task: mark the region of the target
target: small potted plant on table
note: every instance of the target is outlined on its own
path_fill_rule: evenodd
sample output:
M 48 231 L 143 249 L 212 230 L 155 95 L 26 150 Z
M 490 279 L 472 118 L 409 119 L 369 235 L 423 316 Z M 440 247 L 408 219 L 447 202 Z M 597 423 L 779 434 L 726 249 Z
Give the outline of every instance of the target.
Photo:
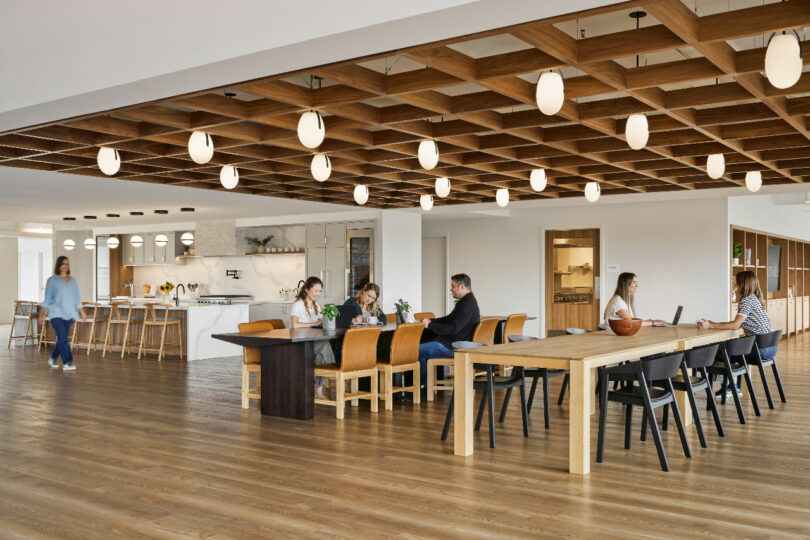
M 397 324 L 407 323 L 410 322 L 414 322 L 414 316 L 410 304 L 406 301 L 400 298 L 395 304 L 395 308 L 397 313 Z
M 325 304 L 321 312 L 323 317 L 322 322 L 324 333 L 330 334 L 335 332 L 336 328 L 336 318 L 338 315 L 339 311 L 336 305 L 331 303 L 329 304 Z

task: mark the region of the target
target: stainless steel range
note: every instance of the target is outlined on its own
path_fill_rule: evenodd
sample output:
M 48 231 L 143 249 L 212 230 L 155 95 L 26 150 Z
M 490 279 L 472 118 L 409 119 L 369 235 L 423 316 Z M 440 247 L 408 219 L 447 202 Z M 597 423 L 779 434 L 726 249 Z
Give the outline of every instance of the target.
M 200 295 L 197 301 L 201 304 L 206 304 L 229 305 L 231 304 L 233 300 L 248 300 L 253 297 L 250 295 Z

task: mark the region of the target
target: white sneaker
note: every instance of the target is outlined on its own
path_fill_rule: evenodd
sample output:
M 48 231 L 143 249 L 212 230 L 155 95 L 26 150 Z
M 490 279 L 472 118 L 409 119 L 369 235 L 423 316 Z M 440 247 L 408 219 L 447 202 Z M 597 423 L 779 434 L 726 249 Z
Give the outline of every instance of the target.
M 59 364 L 57 360 L 54 358 L 50 357 L 48 360 L 48 365 L 52 368 L 59 368 Z
M 75 365 L 71 364 L 65 364 L 67 365 L 63 365 L 63 371 L 66 372 L 71 372 L 76 371 L 76 369 Z

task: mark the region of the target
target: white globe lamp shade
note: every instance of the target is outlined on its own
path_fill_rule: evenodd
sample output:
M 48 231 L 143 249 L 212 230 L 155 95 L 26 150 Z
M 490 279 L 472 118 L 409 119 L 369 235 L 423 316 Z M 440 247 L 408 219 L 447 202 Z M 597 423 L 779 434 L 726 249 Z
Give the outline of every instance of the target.
M 722 177 L 725 171 L 725 162 L 723 154 L 712 154 L 708 156 L 706 167 L 708 176 L 713 179 L 718 179 Z
M 432 208 L 434 203 L 433 196 L 428 194 L 420 195 L 420 204 L 421 208 L 425 211 L 430 211 Z
M 434 140 L 424 140 L 420 142 L 418 149 L 418 159 L 422 168 L 426 170 L 431 170 L 436 166 L 439 160 L 439 152 L 437 142 Z
M 314 155 L 311 162 L 311 171 L 313 178 L 320 182 L 326 181 L 331 176 L 331 159 L 325 154 L 320 153 Z
M 188 148 L 189 154 L 193 161 L 198 164 L 204 164 L 210 161 L 214 152 L 214 147 L 212 139 L 207 133 L 196 131 L 191 134 L 189 138 Z
M 446 177 L 438 177 L 435 182 L 435 191 L 437 195 L 442 198 L 446 198 L 450 193 L 451 187 L 450 179 Z
M 222 186 L 227 189 L 231 189 L 235 188 L 238 184 L 239 180 L 239 176 L 237 168 L 233 166 L 228 165 L 221 167 L 220 176 L 220 181 Z
M 639 150 L 643 149 L 647 142 L 649 137 L 648 121 L 645 115 L 641 114 L 635 114 L 628 117 L 625 132 L 626 139 L 630 147 L 635 150 Z
M 307 111 L 300 116 L 297 131 L 299 140 L 305 147 L 313 149 L 318 147 L 323 141 L 325 137 L 325 125 L 322 117 L 319 112 L 313 111 Z
M 144 241 L 143 237 L 139 235 L 133 235 L 130 239 L 130 244 L 134 247 L 140 247 L 143 245 Z
M 119 247 L 120 243 L 119 239 L 116 237 L 109 237 L 106 242 L 106 244 L 107 248 L 111 249 L 115 249 Z
M 156 246 L 161 247 L 165 247 L 168 243 L 168 237 L 164 234 L 157 234 L 154 239 L 155 243 Z
M 96 245 L 96 241 L 91 237 L 92 238 L 87 238 L 84 242 L 84 247 L 89 250 L 95 249 Z
M 118 151 L 112 148 L 103 147 L 99 149 L 97 157 L 97 162 L 100 169 L 103 173 L 109 176 L 115 175 L 119 171 L 121 163 L 120 155 Z
M 189 232 L 186 232 L 181 235 L 181 243 L 186 246 L 188 246 L 192 245 L 194 241 L 194 237 L 193 233 Z
M 354 194 L 353 192 L 355 202 L 360 205 L 364 205 L 368 201 L 369 195 L 368 187 L 364 185 L 356 185 L 354 189 Z
M 498 206 L 502 208 L 507 206 L 509 202 L 509 192 L 507 188 L 501 188 L 496 191 L 496 202 Z
M 599 199 L 601 194 L 601 190 L 600 185 L 596 182 L 588 182 L 585 187 L 584 193 L 587 201 L 591 202 L 595 202 Z
M 746 173 L 745 179 L 745 183 L 748 190 L 752 192 L 756 192 L 761 188 L 762 184 L 762 176 L 760 171 L 750 171 Z
M 547 180 L 546 171 L 543 169 L 536 169 L 531 171 L 530 176 L 530 182 L 531 186 L 534 191 L 539 192 L 544 190 L 547 184 Z
M 768 46 L 765 58 L 765 74 L 771 84 L 777 88 L 784 89 L 793 86 L 801 76 L 803 65 L 799 43 L 794 34 L 781 34 L 773 37 Z
M 64 249 L 70 251 L 74 249 L 76 245 L 74 240 L 70 239 L 66 239 L 65 241 L 64 239 L 63 245 Z
M 561 110 L 564 100 L 564 86 L 562 78 L 560 74 L 556 72 L 545 72 L 540 77 L 537 84 L 536 93 L 536 98 L 537 104 L 541 112 L 546 115 L 555 115 Z

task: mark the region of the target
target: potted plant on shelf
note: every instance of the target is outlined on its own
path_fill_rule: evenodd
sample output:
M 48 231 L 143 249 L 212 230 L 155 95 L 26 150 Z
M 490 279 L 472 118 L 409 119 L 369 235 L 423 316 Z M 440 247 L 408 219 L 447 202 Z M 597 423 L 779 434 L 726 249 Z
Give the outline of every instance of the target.
M 735 243 L 733 246 L 733 255 L 732 264 L 735 266 L 739 266 L 740 262 L 740 257 L 742 254 L 742 243 Z
M 269 235 L 262 239 L 254 237 L 246 237 L 247 242 L 252 245 L 256 246 L 256 253 L 265 253 L 267 244 L 273 239 L 274 235 Z
M 412 312 L 410 304 L 406 301 L 400 298 L 395 304 L 395 308 L 397 313 L 397 324 L 412 322 L 414 322 L 414 316 Z
M 322 322 L 323 329 L 325 333 L 334 333 L 336 329 L 336 318 L 339 312 L 336 304 L 325 304 L 321 312 L 323 317 Z

